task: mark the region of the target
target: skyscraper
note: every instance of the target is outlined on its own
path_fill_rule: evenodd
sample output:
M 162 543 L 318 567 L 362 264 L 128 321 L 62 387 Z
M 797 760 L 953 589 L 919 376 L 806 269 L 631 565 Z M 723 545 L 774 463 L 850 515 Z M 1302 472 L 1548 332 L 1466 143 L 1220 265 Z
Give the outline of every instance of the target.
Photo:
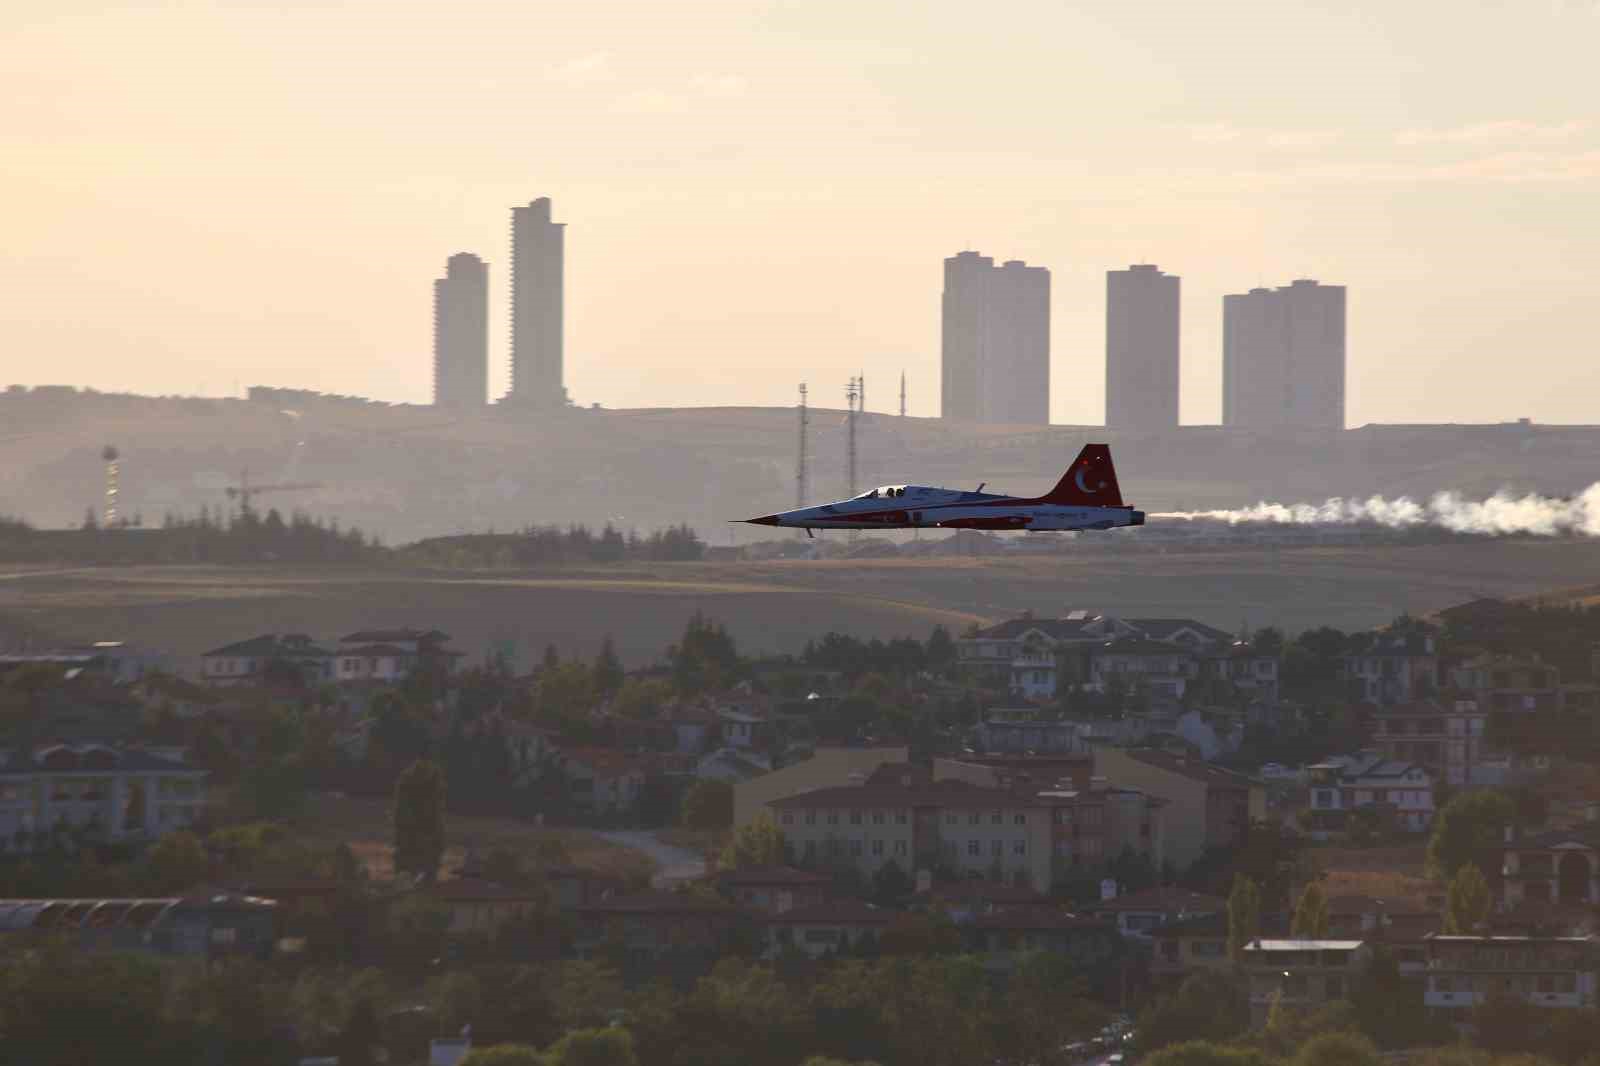
M 1345 427 L 1346 333 L 1346 289 L 1302 278 L 1277 289 L 1260 288 L 1224 297 L 1224 425 L 1257 430 L 1306 429 L 1335 430 Z
M 476 255 L 459 253 L 448 258 L 446 277 L 434 280 L 434 406 L 462 410 L 483 407 L 487 401 L 487 339 L 488 272 L 486 264 Z
M 512 209 L 511 382 L 507 402 L 543 407 L 564 406 L 569 402 L 564 385 L 564 226 L 551 220 L 551 200 L 543 196 L 522 207 Z
M 1179 424 L 1179 359 L 1180 278 L 1163 274 L 1155 265 L 1134 265 L 1123 271 L 1107 271 L 1106 338 L 1106 426 L 1142 432 L 1160 432 L 1174 430 Z
M 942 309 L 942 417 L 986 423 L 1049 424 L 1049 270 L 1014 260 L 996 268 L 991 258 L 968 250 L 946 260 Z

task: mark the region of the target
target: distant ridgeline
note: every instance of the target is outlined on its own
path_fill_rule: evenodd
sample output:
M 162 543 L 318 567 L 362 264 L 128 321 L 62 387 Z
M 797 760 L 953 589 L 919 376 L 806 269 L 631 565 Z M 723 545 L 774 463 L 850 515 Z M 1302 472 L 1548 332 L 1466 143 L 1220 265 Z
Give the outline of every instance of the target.
M 701 559 L 706 548 L 689 526 L 672 527 L 643 536 L 606 526 L 598 535 L 585 527 L 531 526 L 512 534 L 471 534 L 429 539 L 391 550 L 353 526 L 349 529 L 296 512 L 286 521 L 276 509 L 262 515 L 247 509 L 231 517 L 203 511 L 198 518 L 168 516 L 158 528 L 131 524 L 102 529 L 89 514 L 80 530 L 40 530 L 18 520 L 0 517 L 0 563 L 64 563 L 98 565 L 155 564 L 253 564 L 278 562 L 313 565 L 366 564 L 473 569 L 634 560 L 684 561 Z

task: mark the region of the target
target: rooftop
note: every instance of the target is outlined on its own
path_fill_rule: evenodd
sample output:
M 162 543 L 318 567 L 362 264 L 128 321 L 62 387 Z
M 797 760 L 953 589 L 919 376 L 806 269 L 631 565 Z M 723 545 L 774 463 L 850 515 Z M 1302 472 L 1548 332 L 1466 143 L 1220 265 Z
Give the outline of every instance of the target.
M 1133 748 L 1124 750 L 1123 754 L 1147 765 L 1209 784 L 1234 787 L 1248 787 L 1260 785 L 1258 781 L 1243 774 L 1214 765 L 1195 758 L 1173 754 L 1154 748 Z
M 846 899 L 825 902 L 764 917 L 764 921 L 770 924 L 856 924 L 889 925 L 901 912 L 877 908 L 859 901 Z
M 601 914 L 717 914 L 733 917 L 745 914 L 742 909 L 721 900 L 691 893 L 660 890 L 649 890 L 586 904 L 578 908 L 579 912 Z
M 1089 908 L 1096 912 L 1134 912 L 1151 911 L 1170 912 L 1215 913 L 1225 910 L 1227 905 L 1226 900 L 1218 897 L 1195 892 L 1175 886 L 1160 886 L 1096 903 Z
M 1298 938 L 1288 939 L 1257 939 L 1244 946 L 1245 952 L 1274 952 L 1329 951 L 1353 951 L 1363 947 L 1364 940 L 1342 940 Z

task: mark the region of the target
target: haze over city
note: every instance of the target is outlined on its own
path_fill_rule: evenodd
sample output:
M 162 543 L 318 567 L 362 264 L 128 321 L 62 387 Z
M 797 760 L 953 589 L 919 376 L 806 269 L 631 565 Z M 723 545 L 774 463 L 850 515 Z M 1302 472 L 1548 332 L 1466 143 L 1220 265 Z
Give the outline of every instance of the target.
M 1104 418 L 1104 271 L 1149 262 L 1183 278 L 1181 420 L 1205 424 L 1221 418 L 1221 296 L 1308 276 L 1350 288 L 1346 422 L 1596 421 L 1587 264 L 1600 227 L 1592 205 L 1600 158 L 1590 70 L 1600 19 L 1592 3 L 1450 4 L 1421 0 L 1403 6 L 1234 3 L 1207 6 L 1013 3 L 983 14 L 959 4 L 602 4 L 568 7 L 196 4 L 162 10 L 70 3 L 12 15 L 0 88 L 11 101 L 0 213 L 9 237 L 0 280 L 12 294 L 0 316 L 8 382 L 226 396 L 258 383 L 426 403 L 430 396 L 431 284 L 450 254 L 472 251 L 489 264 L 490 395 L 507 392 L 509 209 L 547 195 L 567 228 L 566 387 L 576 401 L 611 406 L 788 405 L 796 380 L 837 385 L 860 370 L 874 383 L 869 406 L 886 411 L 904 369 L 912 414 L 939 413 L 940 263 L 965 248 L 1051 270 L 1051 421 L 1093 425 Z

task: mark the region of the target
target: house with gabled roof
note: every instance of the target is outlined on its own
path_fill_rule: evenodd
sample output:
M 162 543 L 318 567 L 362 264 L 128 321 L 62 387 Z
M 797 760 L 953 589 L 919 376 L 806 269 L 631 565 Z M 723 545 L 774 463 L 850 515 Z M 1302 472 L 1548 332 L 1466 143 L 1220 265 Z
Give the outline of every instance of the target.
M 221 646 L 202 653 L 202 681 L 215 686 L 261 685 L 266 681 L 269 664 L 285 664 L 297 671 L 307 684 L 334 679 L 333 652 L 317 643 L 307 634 L 274 634 L 263 635 Z
M 1511 911 L 1523 904 L 1600 904 L 1600 822 L 1591 821 L 1574 828 L 1557 829 L 1525 837 L 1508 826 L 1502 850 L 1501 876 L 1504 908 Z

